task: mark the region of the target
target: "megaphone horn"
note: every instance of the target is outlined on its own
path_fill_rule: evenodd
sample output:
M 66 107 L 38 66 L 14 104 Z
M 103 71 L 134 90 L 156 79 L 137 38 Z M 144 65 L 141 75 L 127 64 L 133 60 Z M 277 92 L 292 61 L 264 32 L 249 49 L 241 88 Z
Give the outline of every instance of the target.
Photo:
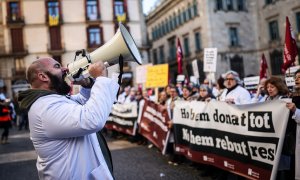
M 122 56 L 124 61 L 128 62 L 132 61 L 137 63 L 141 65 L 142 61 L 139 51 L 132 37 L 125 27 L 120 22 L 119 28 L 115 35 L 105 44 L 89 54 L 85 53 L 84 57 L 67 65 L 69 72 L 67 75 L 66 80 L 73 81 L 77 81 L 89 77 L 87 70 L 89 64 L 101 61 L 105 62 L 106 66 L 111 66 L 119 63 L 119 57 Z M 81 73 L 80 77 L 77 76 Z

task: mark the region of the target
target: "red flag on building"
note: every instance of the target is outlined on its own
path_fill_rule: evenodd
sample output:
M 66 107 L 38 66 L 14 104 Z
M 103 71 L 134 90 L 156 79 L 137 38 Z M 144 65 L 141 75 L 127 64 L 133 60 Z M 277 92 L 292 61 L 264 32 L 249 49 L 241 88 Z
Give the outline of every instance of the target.
M 265 78 L 267 78 L 267 71 L 268 67 L 266 59 L 264 54 L 263 53 L 261 58 L 260 65 L 260 79 Z
M 182 66 L 183 56 L 181 44 L 179 39 L 178 37 L 177 44 L 177 53 L 176 51 L 177 58 L 178 70 L 178 74 L 182 74 L 183 73 Z
M 293 66 L 296 59 L 296 57 L 298 54 L 297 50 L 297 46 L 295 38 L 293 33 L 292 30 L 288 17 L 286 17 L 286 29 L 285 38 L 284 55 L 284 62 L 281 68 L 283 73 L 285 73 L 285 72 L 289 67 Z

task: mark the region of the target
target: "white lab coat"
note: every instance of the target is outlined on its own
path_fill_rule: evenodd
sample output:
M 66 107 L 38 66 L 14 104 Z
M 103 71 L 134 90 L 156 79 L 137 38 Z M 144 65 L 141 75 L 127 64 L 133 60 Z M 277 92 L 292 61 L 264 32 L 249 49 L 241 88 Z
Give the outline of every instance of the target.
M 249 91 L 248 91 L 244 88 L 240 86 L 237 86 L 236 88 L 232 90 L 227 94 L 227 88 L 226 90 L 225 88 L 220 97 L 220 101 L 225 101 L 227 99 L 234 99 L 235 104 L 239 105 L 243 104 L 247 104 L 251 103 L 251 97 Z
M 40 179 L 64 179 L 68 180 L 97 179 L 109 180 L 113 179 L 103 156 L 97 139 L 96 132 L 102 129 L 105 124 L 111 110 L 113 103 L 116 99 L 116 95 L 119 87 L 115 81 L 105 77 L 97 77 L 94 85 L 91 90 L 83 89 L 78 95 L 72 96 L 70 100 L 64 96 L 54 94 L 41 97 L 34 102 L 31 107 L 28 114 L 29 118 L 30 136 L 38 156 L 37 163 L 38 174 Z

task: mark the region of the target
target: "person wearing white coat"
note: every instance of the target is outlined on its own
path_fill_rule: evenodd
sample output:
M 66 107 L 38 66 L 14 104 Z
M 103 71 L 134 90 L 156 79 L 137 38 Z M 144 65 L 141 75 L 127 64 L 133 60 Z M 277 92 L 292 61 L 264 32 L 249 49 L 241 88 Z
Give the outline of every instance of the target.
M 28 80 L 32 87 L 32 89 L 20 94 L 19 100 L 21 100 L 20 107 L 29 109 L 28 115 L 29 119 L 30 136 L 38 156 L 37 163 L 38 174 L 40 179 L 67 179 L 71 180 L 90 179 L 113 180 L 113 175 L 110 170 L 107 162 L 98 141 L 96 133 L 103 128 L 111 110 L 113 104 L 116 99 L 116 96 L 119 86 L 114 80 L 107 78 L 107 73 L 104 64 L 101 62 L 90 65 L 89 72 L 92 77 L 96 78 L 91 90 L 83 88 L 79 94 L 70 97 L 64 96 L 70 90 L 63 80 L 66 69 L 62 68 L 54 59 L 48 58 L 42 58 L 33 63 L 29 68 L 27 74 Z M 88 85 L 92 85 L 89 81 Z
M 224 101 L 228 103 L 237 104 L 235 105 L 247 104 L 251 103 L 251 96 L 249 92 L 244 88 L 239 85 L 240 78 L 237 72 L 230 70 L 224 74 L 224 84 L 226 88 L 222 93 L 219 99 L 220 101 Z

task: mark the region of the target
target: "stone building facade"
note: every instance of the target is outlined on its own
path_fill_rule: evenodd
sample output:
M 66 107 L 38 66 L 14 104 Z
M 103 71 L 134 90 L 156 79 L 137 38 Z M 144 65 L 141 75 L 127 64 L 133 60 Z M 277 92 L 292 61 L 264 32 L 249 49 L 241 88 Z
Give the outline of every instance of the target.
M 110 40 L 114 35 L 118 27 L 118 22 L 123 22 L 133 37 L 141 53 L 144 62 L 148 62 L 147 47 L 147 37 L 146 39 L 144 17 L 142 11 L 141 0 L 1 0 L 1 10 L 0 10 L 3 22 L 3 41 L 0 34 L 0 41 L 4 42 L 4 52 L 0 52 L 1 74 L 0 78 L 5 79 L 5 83 L 8 97 L 12 97 L 13 93 L 11 90 L 12 85 L 18 81 L 25 79 L 26 68 L 37 58 L 49 56 L 59 61 L 64 66 L 73 61 L 76 50 L 85 49 L 89 52 L 93 51 Z M 134 69 L 135 63 L 129 62 L 126 66 L 125 71 L 129 73 L 134 73 Z M 110 49 L 113 53 L 116 49 Z
M 154 10 L 147 15 L 146 22 L 151 45 L 150 52 L 151 59 L 154 64 L 166 63 L 170 63 L 170 75 L 173 81 L 177 74 L 176 49 L 176 42 L 179 38 L 183 49 L 184 61 L 183 65 L 184 73 L 189 76 L 193 75 L 192 65 L 192 61 L 196 59 L 198 63 L 198 67 L 200 75 L 200 81 L 202 81 L 208 76 L 203 71 L 203 52 L 204 48 L 218 48 L 217 67 L 217 71 L 212 79 L 215 80 L 223 73 L 231 69 L 237 71 L 242 78 L 251 75 L 258 75 L 259 71 L 260 58 L 264 52 L 268 62 L 270 73 L 277 75 L 279 74 L 278 69 L 280 65 L 277 61 L 284 61 L 277 56 L 284 51 L 283 50 L 285 27 L 285 17 L 288 16 L 293 27 L 297 27 L 295 33 L 299 33 L 300 20 L 299 13 L 300 1 L 294 0 L 271 0 L 267 1 L 255 0 L 188 0 L 184 1 L 176 0 L 161 0 Z M 277 19 L 277 26 L 272 22 Z M 272 40 L 274 33 L 276 38 Z M 276 36 L 277 31 L 279 38 Z

